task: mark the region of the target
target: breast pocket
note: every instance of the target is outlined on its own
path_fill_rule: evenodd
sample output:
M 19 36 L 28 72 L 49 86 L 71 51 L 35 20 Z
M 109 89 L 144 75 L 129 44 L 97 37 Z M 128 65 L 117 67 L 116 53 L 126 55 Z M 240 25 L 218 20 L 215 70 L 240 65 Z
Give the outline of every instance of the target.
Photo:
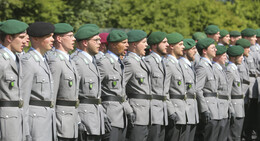
M 90 76 L 86 77 L 84 79 L 84 91 L 90 94 L 93 94 L 97 86 L 95 86 L 96 82 L 95 83 L 95 78 Z
M 158 73 L 154 73 L 152 76 L 152 81 L 151 79 L 152 83 L 152 86 L 155 87 L 161 87 L 163 84 L 163 78 L 162 74 Z
M 248 60 L 248 65 L 249 69 L 254 69 L 255 68 L 255 64 L 253 60 Z
M 44 76 L 36 76 L 36 80 L 37 86 L 43 95 L 46 93 L 48 96 L 49 94 L 48 93 L 50 92 L 49 79 L 48 77 Z
M 214 90 L 215 86 L 216 86 L 215 81 L 215 80 L 214 76 L 211 75 L 207 77 L 207 83 L 206 84 L 207 88 L 209 88 L 213 90 Z
M 109 75 L 108 78 L 108 87 L 111 89 L 119 89 L 120 83 L 120 81 L 118 80 L 120 80 L 119 77 L 120 76 L 114 75 Z
M 74 77 L 72 74 L 64 74 L 64 78 L 65 86 L 67 87 L 71 87 L 76 84 L 73 83 L 75 82 Z
M 241 86 L 241 82 L 240 79 L 235 79 L 233 85 L 233 87 L 239 88 Z
M 187 82 L 185 84 L 186 89 L 189 90 L 194 87 L 194 84 L 192 80 L 187 80 Z
M 17 81 L 16 80 L 17 76 L 14 74 L 10 73 L 6 73 L 5 75 L 5 79 L 6 85 L 7 85 L 9 89 L 11 89 L 18 84 L 16 84 Z
M 135 77 L 137 81 L 140 85 L 144 83 L 145 79 L 146 79 L 145 74 L 141 73 L 136 73 Z

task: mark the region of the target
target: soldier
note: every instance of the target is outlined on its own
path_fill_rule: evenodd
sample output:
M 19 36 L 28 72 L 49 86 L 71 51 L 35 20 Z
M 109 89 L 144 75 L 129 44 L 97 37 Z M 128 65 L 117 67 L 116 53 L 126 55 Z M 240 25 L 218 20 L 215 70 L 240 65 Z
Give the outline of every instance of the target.
M 75 39 L 73 35 L 73 28 L 71 25 L 64 23 L 59 23 L 54 25 L 55 27 L 54 36 L 54 45 L 56 50 L 51 54 L 49 54 L 49 60 L 47 60 L 53 77 L 54 87 L 54 101 L 56 101 L 56 122 L 58 141 L 75 141 L 78 136 L 78 124 L 79 120 L 77 106 L 78 108 L 78 89 L 79 85 L 78 84 L 79 80 L 78 79 L 78 74 L 74 62 L 72 62 L 68 53 L 69 51 L 73 50 Z
M 214 44 L 214 40 L 210 38 L 206 38 L 198 41 L 196 45 L 198 51 L 201 56 L 201 58 L 199 64 L 195 67 L 196 72 L 196 76 L 197 84 L 196 82 L 197 94 L 198 105 L 200 116 L 200 122 L 198 127 L 197 130 L 196 140 L 201 141 L 205 140 L 206 141 L 216 141 L 218 137 L 219 129 L 219 119 L 220 121 L 218 104 L 217 91 L 217 82 L 216 77 L 214 73 L 213 68 L 211 61 L 211 59 L 215 57 L 216 55 L 216 48 Z
M 168 125 L 168 117 L 167 110 L 169 114 L 169 115 L 173 115 L 175 112 L 174 108 L 172 104 L 168 99 L 167 101 L 167 95 L 168 91 L 166 91 L 166 85 L 165 80 L 166 74 L 166 70 L 163 59 L 162 57 L 166 55 L 167 55 L 167 50 L 166 50 L 169 45 L 167 42 L 166 34 L 165 32 L 161 32 L 157 31 L 159 32 L 152 32 L 148 38 L 148 43 L 150 46 L 152 51 L 150 55 L 149 55 L 144 59 L 147 64 L 150 73 L 151 87 L 151 94 L 153 98 L 151 101 L 151 121 L 149 129 L 148 137 L 147 141 L 164 141 L 165 135 L 165 126 Z M 176 117 L 172 116 L 172 119 L 174 119 Z
M 36 22 L 31 24 L 27 30 L 32 46 L 28 52 L 22 56 L 21 60 L 22 70 L 22 93 L 24 97 L 24 102 L 25 108 L 24 110 L 27 122 L 25 121 L 26 124 L 25 135 L 27 135 L 30 140 L 37 141 L 52 141 L 56 140 L 56 133 L 55 112 L 53 102 L 54 98 L 53 89 L 53 82 L 51 72 L 47 63 L 43 56 L 46 52 L 52 48 L 54 39 L 52 38 L 55 28 L 52 24 L 43 22 Z
M 232 105 L 229 99 L 230 99 L 230 95 L 228 95 L 228 89 L 227 85 L 228 83 L 226 74 L 224 68 L 222 67 L 226 65 L 225 64 L 227 57 L 226 52 L 227 48 L 225 46 L 221 45 L 217 45 L 216 48 L 217 48 L 216 57 L 213 58 L 213 70 L 216 78 L 217 86 L 217 90 L 219 102 L 218 108 L 219 106 L 219 116 L 220 120 L 219 125 L 219 131 L 217 141 L 226 141 L 228 137 L 229 129 L 229 119 L 227 118 L 234 118 L 234 113 L 232 113 L 233 109 Z
M 230 42 L 230 36 L 228 31 L 224 29 L 220 30 L 220 36 L 219 40 L 218 45 L 222 45 L 228 47 L 228 46 Z
M 112 141 L 121 141 L 125 139 L 127 123 L 126 115 L 130 122 L 130 123 L 134 123 L 135 119 L 135 116 L 131 107 L 126 99 L 125 89 L 124 74 L 124 66 L 119 57 L 125 55 L 125 51 L 128 46 L 128 38 L 126 33 L 122 31 L 118 30 L 114 30 L 107 36 L 108 46 L 108 50 L 104 57 L 97 61 L 97 65 L 100 72 L 101 87 L 102 93 L 101 97 L 102 103 L 109 118 L 111 122 L 112 129 L 107 140 Z
M 187 96 L 185 93 L 185 85 L 184 80 L 183 73 L 180 67 L 178 59 L 183 55 L 183 48 L 184 50 L 183 41 L 183 37 L 181 34 L 177 33 L 171 33 L 166 36 L 169 45 L 167 48 L 167 52 L 168 54 L 166 58 L 167 58 L 167 73 L 165 83 L 167 86 L 167 92 L 169 92 L 170 100 L 174 106 L 174 108 L 176 112 L 170 115 L 168 120 L 169 122 L 168 126 L 166 126 L 165 140 L 170 141 L 184 141 L 186 136 L 187 110 L 187 105 L 186 100 Z
M 236 41 L 242 38 L 241 33 L 237 31 L 231 31 L 229 32 L 230 36 L 230 42 L 229 46 L 235 45 Z
M 129 46 L 128 49 L 128 53 L 126 57 L 123 61 L 125 66 L 125 75 L 126 93 L 129 99 L 129 102 L 135 114 L 136 119 L 133 125 L 128 125 L 128 137 L 130 141 L 146 141 L 148 134 L 148 126 L 150 123 L 150 101 L 152 97 L 150 91 L 150 77 L 149 79 L 150 74 L 146 65 L 142 58 L 145 54 L 145 48 L 148 46 L 146 36 L 148 35 L 144 31 L 140 30 L 132 30 L 127 33 Z
M 256 44 L 258 47 L 260 51 L 260 29 L 256 29 L 257 34 L 256 35 L 257 39 Z
M 242 93 L 241 81 L 237 67 L 237 65 L 241 64 L 242 62 L 244 49 L 240 46 L 233 46 L 228 48 L 227 53 L 229 56 L 229 62 L 226 69 L 226 72 L 228 80 L 228 94 L 231 95 L 231 102 L 234 108 L 234 111 L 231 111 L 235 113 L 235 114 L 234 118 L 231 118 L 230 125 L 230 134 L 228 138 L 230 140 L 236 141 L 240 141 L 241 140 L 241 136 L 244 118 L 245 114 L 244 113 L 244 96 Z
M 248 28 L 241 31 L 241 33 L 243 38 L 249 41 L 251 45 L 250 48 L 249 56 L 247 59 L 247 61 L 249 69 L 249 77 L 250 81 L 249 90 L 248 96 L 246 96 L 245 101 L 245 114 L 246 112 L 244 127 L 245 136 L 246 140 L 250 140 L 254 129 L 255 132 L 257 129 L 257 124 L 255 124 L 257 121 L 257 107 L 259 91 L 260 77 L 259 78 L 260 71 L 260 67 L 259 63 L 260 59 L 259 54 L 260 51 L 258 47 L 255 45 L 256 41 L 256 32 L 254 29 Z
M 195 32 L 192 36 L 192 38 L 197 44 L 198 40 L 202 39 L 207 38 L 207 35 L 205 33 L 201 32 Z M 192 64 L 195 69 L 195 66 L 199 63 L 200 57 L 200 56 L 198 52 L 195 54 L 195 60 L 192 61 Z
M 184 79 L 185 85 L 185 92 L 187 96 L 186 102 L 187 104 L 187 114 L 186 137 L 186 141 L 194 141 L 195 133 L 197 124 L 199 123 L 199 117 L 197 104 L 196 95 L 196 83 L 195 72 L 194 68 L 191 64 L 191 62 L 195 60 L 195 55 L 197 52 L 196 45 L 195 47 L 196 43 L 193 39 L 184 39 L 183 42 L 184 42 L 184 46 L 183 57 L 180 57 L 179 62 L 181 69 L 183 72 Z
M 28 26 L 26 23 L 16 20 L 8 20 L 0 24 L 0 40 L 2 44 L 0 44 L 1 47 L 0 52 L 1 56 L 0 57 L 0 72 L 1 70 L 0 77 L 1 78 L 0 85 L 0 113 L 1 117 L 0 124 L 0 141 L 21 141 L 26 139 L 23 136 L 23 121 L 24 123 L 23 116 L 23 100 L 24 98 L 20 91 L 21 87 L 20 75 L 21 73 L 20 59 L 15 53 L 21 53 L 26 44 L 27 36 L 26 30 Z
M 99 28 L 95 27 L 84 27 L 77 31 L 75 35 L 78 45 L 77 49 L 73 54 L 73 60 L 75 61 L 76 67 L 78 71 L 80 76 L 79 97 L 80 102 L 78 110 L 79 111 L 79 115 L 81 119 L 79 140 L 84 141 L 100 141 L 104 133 L 105 135 L 105 123 L 106 125 L 106 129 L 108 133 L 111 129 L 110 124 L 104 112 L 104 110 L 101 104 L 101 84 L 99 71 L 97 68 L 95 56 L 98 52 L 100 45 Z
M 107 47 L 108 43 L 107 40 L 107 36 L 110 34 L 108 33 L 100 33 L 99 35 L 101 39 L 101 41 L 100 39 L 101 43 L 98 54 L 95 55 L 95 56 L 97 60 L 103 57 L 106 52 L 107 52 Z
M 209 39 L 210 38 L 211 38 L 215 40 L 215 42 L 218 42 L 220 37 L 220 28 L 219 30 L 218 26 L 214 25 L 211 25 L 207 26 L 204 30 L 204 31 Z

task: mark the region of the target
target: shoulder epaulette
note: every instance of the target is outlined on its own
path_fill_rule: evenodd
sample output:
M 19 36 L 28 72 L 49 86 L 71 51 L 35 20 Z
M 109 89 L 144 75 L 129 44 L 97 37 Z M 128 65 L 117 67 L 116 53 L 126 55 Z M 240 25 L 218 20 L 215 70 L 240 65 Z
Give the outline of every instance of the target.
M 61 61 L 64 61 L 64 59 L 63 55 L 59 54 L 58 55 Z
M 40 61 L 39 57 L 35 54 L 34 53 L 33 58 L 36 59 L 34 60 L 38 62 L 39 61 Z
M 109 58 L 111 64 L 115 63 L 114 62 L 113 58 Z
M 7 52 L 5 52 L 1 55 L 3 55 L 4 59 L 9 60 L 7 59 L 11 59 L 10 58 Z
M 88 65 L 89 63 L 86 58 L 83 59 L 85 63 L 86 64 Z

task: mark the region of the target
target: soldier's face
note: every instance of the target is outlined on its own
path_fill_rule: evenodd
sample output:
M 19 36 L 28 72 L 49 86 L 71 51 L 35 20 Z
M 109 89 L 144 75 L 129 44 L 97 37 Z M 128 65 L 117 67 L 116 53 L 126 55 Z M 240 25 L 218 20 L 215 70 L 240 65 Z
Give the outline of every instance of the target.
M 225 53 L 221 55 L 220 55 L 219 59 L 219 63 L 223 65 L 223 63 L 224 65 L 227 58 L 227 54 Z
M 104 54 L 106 52 L 107 48 L 106 49 L 106 44 L 105 43 L 101 43 L 99 50 L 100 52 L 101 50 Z
M 46 51 L 51 50 L 51 49 L 53 46 L 54 38 L 53 37 L 53 33 L 49 34 L 51 35 L 47 35 L 43 37 L 38 38 L 38 40 L 37 40 L 39 45 L 41 48 L 42 49 Z
M 250 48 L 244 48 L 244 52 L 243 55 L 247 57 L 249 56 Z
M 207 49 L 206 53 L 207 51 L 207 55 L 210 59 L 215 57 L 216 56 L 216 52 L 217 50 L 214 44 L 211 44 Z
M 255 35 L 251 37 L 248 37 L 249 42 L 250 40 L 251 45 L 255 45 L 256 43 L 256 39 L 257 41 L 256 35 Z
M 100 35 L 96 35 L 94 36 L 90 39 L 86 41 L 88 42 L 87 51 L 88 53 L 93 56 L 98 53 L 101 43 L 100 40 L 102 39 L 98 36 Z
M 126 39 L 122 41 L 114 44 L 114 53 L 119 56 L 125 56 L 126 53 L 129 46 L 128 41 L 128 39 Z
M 243 54 L 241 55 L 236 57 L 235 59 L 235 63 L 236 65 L 240 65 L 242 62 L 243 58 Z
M 185 51 L 186 53 L 187 59 L 190 61 L 194 61 L 195 59 L 195 55 L 197 52 L 196 46 L 195 46 L 190 49 Z
M 227 35 L 226 36 L 222 38 L 224 44 L 229 45 L 230 41 L 230 35 L 229 34 Z
M 147 40 L 145 37 L 144 39 L 140 41 L 135 45 L 137 46 L 136 49 L 136 53 L 141 56 L 145 56 L 145 52 L 146 54 L 145 49 L 147 48 L 148 44 L 147 45 Z
M 182 41 L 180 42 L 179 42 L 173 45 L 173 51 L 176 57 L 179 58 L 181 56 L 183 56 L 183 51 L 185 47 L 184 48 L 183 41 Z
M 167 53 L 167 49 L 169 46 L 168 41 L 167 43 L 167 38 L 163 38 L 165 39 L 157 45 L 157 51 L 156 49 L 157 53 L 158 53 L 162 56 L 166 55 Z
M 241 39 L 243 37 L 239 36 L 237 37 L 230 37 L 230 39 L 231 43 L 235 44 L 237 40 Z
M 219 40 L 220 36 L 220 32 L 216 32 L 218 33 L 214 34 L 213 38 L 217 43 Z
M 61 43 L 63 47 L 66 51 L 70 51 L 73 50 L 75 41 L 76 40 L 73 34 L 73 32 L 68 32 L 70 33 L 67 33 L 61 36 Z
M 12 39 L 11 40 L 10 44 L 11 46 L 11 51 L 15 53 L 16 52 L 20 53 L 21 52 L 22 52 L 24 47 L 26 47 L 28 38 L 28 36 L 26 32 L 18 34 L 17 34 L 13 36 L 9 35 L 8 34 L 8 38 Z

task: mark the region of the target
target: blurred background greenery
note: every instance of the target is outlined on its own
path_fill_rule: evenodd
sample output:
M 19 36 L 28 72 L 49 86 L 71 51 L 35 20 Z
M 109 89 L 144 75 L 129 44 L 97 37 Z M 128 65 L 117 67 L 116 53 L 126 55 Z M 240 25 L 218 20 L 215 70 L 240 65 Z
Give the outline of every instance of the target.
M 101 28 L 101 32 L 107 31 L 107 32 L 114 28 L 124 29 L 128 30 L 133 29 L 141 29 L 149 33 L 153 31 L 163 31 L 169 33 L 174 32 L 178 32 L 184 35 L 185 38 L 190 37 L 194 32 L 201 31 L 209 24 L 214 24 L 218 25 L 220 29 L 232 30 L 236 30 L 240 31 L 245 28 L 249 27 L 255 29 L 260 27 L 260 0 L 0 0 L 0 22 L 9 19 L 17 19 L 25 22 L 29 24 L 38 21 L 44 21 L 53 23 L 64 22 L 71 24 L 77 30 L 82 24 L 91 23 L 97 24 Z

